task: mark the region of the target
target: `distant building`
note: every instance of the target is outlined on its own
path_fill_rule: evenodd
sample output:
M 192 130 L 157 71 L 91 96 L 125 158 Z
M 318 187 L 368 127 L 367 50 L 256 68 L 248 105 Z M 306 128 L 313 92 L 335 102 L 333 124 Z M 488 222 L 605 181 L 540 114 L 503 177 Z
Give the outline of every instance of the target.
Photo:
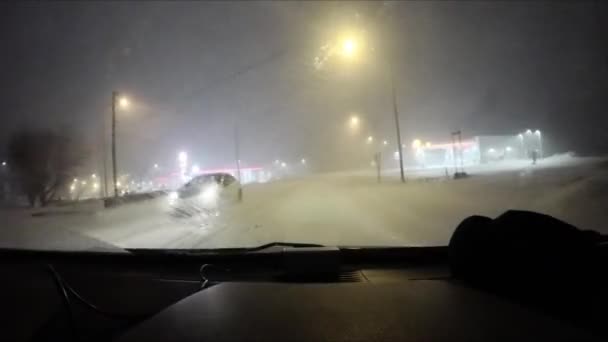
M 424 167 L 452 167 L 456 164 L 465 166 L 470 165 L 475 165 L 503 160 L 526 158 L 526 154 L 523 148 L 523 143 L 519 140 L 517 135 L 512 136 L 509 135 L 505 136 L 477 136 L 470 139 L 464 140 L 460 143 L 428 143 L 413 147 L 415 166 Z

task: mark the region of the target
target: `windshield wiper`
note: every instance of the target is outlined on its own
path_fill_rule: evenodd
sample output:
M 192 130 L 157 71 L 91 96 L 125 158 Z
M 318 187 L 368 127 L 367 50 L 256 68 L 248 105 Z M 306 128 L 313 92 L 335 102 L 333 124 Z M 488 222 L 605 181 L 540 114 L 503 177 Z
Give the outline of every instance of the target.
M 249 248 L 247 248 L 247 251 L 251 252 L 264 250 L 269 248 L 276 247 L 292 247 L 297 248 L 318 247 L 324 247 L 323 245 L 310 243 L 303 243 L 283 242 L 269 242 L 271 243 L 264 244 L 257 247 Z
M 234 248 L 201 249 L 146 249 L 148 248 L 126 249 L 134 254 L 163 255 L 181 255 L 186 256 L 228 254 L 241 254 L 254 252 L 258 252 L 279 247 L 307 248 L 314 247 L 324 247 L 323 245 L 310 243 L 284 242 L 271 242 L 256 247 Z

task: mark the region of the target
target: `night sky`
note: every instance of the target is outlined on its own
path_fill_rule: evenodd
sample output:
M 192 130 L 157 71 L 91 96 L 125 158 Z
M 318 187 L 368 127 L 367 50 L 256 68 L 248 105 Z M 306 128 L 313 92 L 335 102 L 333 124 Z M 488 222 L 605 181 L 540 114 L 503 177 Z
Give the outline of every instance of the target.
M 517 2 L 429 1 L 392 3 L 300 2 L 136 2 L 129 3 L 107 2 L 0 3 L 1 109 L 0 141 L 4 146 L 11 132 L 24 127 L 46 127 L 79 133 L 90 147 L 92 161 L 98 161 L 104 120 L 109 119 L 111 91 L 115 89 L 128 96 L 133 105 L 118 115 L 119 166 L 126 171 L 143 172 L 153 164 L 174 165 L 177 151 L 186 150 L 201 167 L 221 167 L 233 164 L 235 121 L 239 127 L 243 163 L 250 165 L 266 164 L 277 158 L 296 161 L 303 156 L 325 170 L 349 165 L 358 158 L 364 137 L 371 134 L 395 141 L 386 57 L 389 46 L 394 59 L 393 74 L 396 81 L 404 144 L 415 138 L 446 142 L 452 130 L 461 129 L 465 136 L 513 134 L 527 128 L 543 130 L 547 152 L 575 151 L 581 154 L 608 153 L 608 119 L 605 112 L 608 99 L 608 34 L 603 19 L 608 16 L 608 6 L 599 2 Z M 312 64 L 322 45 L 344 27 L 368 30 L 368 50 L 357 65 L 333 65 L 319 72 Z M 362 131 L 356 137 L 345 131 L 345 122 L 353 112 L 363 119 Z M 380 22 L 386 19 L 388 7 L 392 20 L 390 33 Z

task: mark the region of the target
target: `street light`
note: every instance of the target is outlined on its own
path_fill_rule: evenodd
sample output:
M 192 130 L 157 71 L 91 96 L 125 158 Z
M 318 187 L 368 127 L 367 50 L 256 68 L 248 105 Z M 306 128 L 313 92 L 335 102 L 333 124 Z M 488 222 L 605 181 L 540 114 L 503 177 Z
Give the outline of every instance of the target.
M 348 39 L 343 40 L 341 45 L 341 49 L 344 56 L 349 57 L 353 57 L 356 53 L 357 47 L 357 43 L 354 39 L 350 38 L 346 38 Z
M 180 165 L 181 166 L 186 164 L 188 159 L 188 155 L 187 152 L 181 151 L 178 154 L 178 161 Z
M 349 125 L 351 129 L 356 129 L 359 127 L 360 121 L 359 117 L 355 115 L 351 116 L 349 121 Z
M 200 167 L 196 164 L 192 166 L 191 171 L 194 174 L 198 174 L 200 171 Z
M 525 133 L 529 135 L 530 134 L 532 134 L 532 131 L 529 129 L 527 129 Z
M 158 169 L 159 167 L 159 165 L 157 164 L 155 164 L 153 165 L 154 169 Z
M 127 108 L 129 106 L 129 102 L 127 98 L 123 97 L 122 96 L 119 100 L 119 106 L 122 108 Z
M 306 163 L 306 159 L 304 158 L 301 159 L 301 164 L 305 165 Z
M 419 149 L 422 145 L 422 144 L 421 140 L 417 139 L 414 139 L 412 143 L 412 148 L 415 149 Z
M 6 166 L 7 164 L 6 160 L 5 162 L 4 160 L 2 163 L 2 166 Z
M 384 146 L 388 145 L 388 141 L 386 140 L 384 140 L 383 143 Z
M 388 75 L 390 75 L 390 85 L 391 89 L 393 113 L 394 117 L 396 133 L 396 137 L 399 154 L 400 176 L 402 184 L 405 182 L 404 166 L 402 146 L 397 98 L 394 74 L 392 64 L 392 57 L 387 57 Z M 358 52 L 358 47 L 362 44 L 354 37 L 347 37 L 341 40 L 338 47 L 342 53 L 341 55 L 349 59 L 356 56 Z M 316 57 L 315 64 L 322 65 L 323 61 L 331 57 L 331 52 L 329 52 L 322 58 Z M 331 49 L 327 50 L 324 51 L 331 51 Z
M 114 197 L 118 197 L 117 167 L 116 156 L 116 107 L 117 103 L 122 108 L 126 108 L 129 104 L 128 100 L 124 97 L 119 97 L 119 93 L 116 91 L 112 91 L 112 121 L 111 125 L 112 133 L 111 131 L 112 155 L 113 178 L 114 190 Z
M 542 158 L 543 158 L 543 147 L 542 140 L 541 131 L 537 129 L 534 133 L 538 136 L 539 142 L 539 157 Z
M 370 144 L 373 142 L 373 135 L 372 137 L 371 135 L 367 137 L 367 143 Z
M 282 162 L 281 165 L 282 168 L 284 168 L 288 165 L 284 162 Z

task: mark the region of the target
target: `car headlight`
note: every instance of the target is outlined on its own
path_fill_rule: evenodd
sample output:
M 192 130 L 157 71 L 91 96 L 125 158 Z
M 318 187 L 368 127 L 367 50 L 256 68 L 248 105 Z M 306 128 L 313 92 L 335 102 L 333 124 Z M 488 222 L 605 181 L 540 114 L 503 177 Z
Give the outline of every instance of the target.
M 169 204 L 173 204 L 179 197 L 178 193 L 175 191 L 173 191 L 168 194 L 168 198 Z
M 201 196 L 202 201 L 204 201 L 204 203 L 212 203 L 216 201 L 218 196 L 219 189 L 218 189 L 217 185 L 213 184 L 206 187 L 205 187 L 200 196 Z

